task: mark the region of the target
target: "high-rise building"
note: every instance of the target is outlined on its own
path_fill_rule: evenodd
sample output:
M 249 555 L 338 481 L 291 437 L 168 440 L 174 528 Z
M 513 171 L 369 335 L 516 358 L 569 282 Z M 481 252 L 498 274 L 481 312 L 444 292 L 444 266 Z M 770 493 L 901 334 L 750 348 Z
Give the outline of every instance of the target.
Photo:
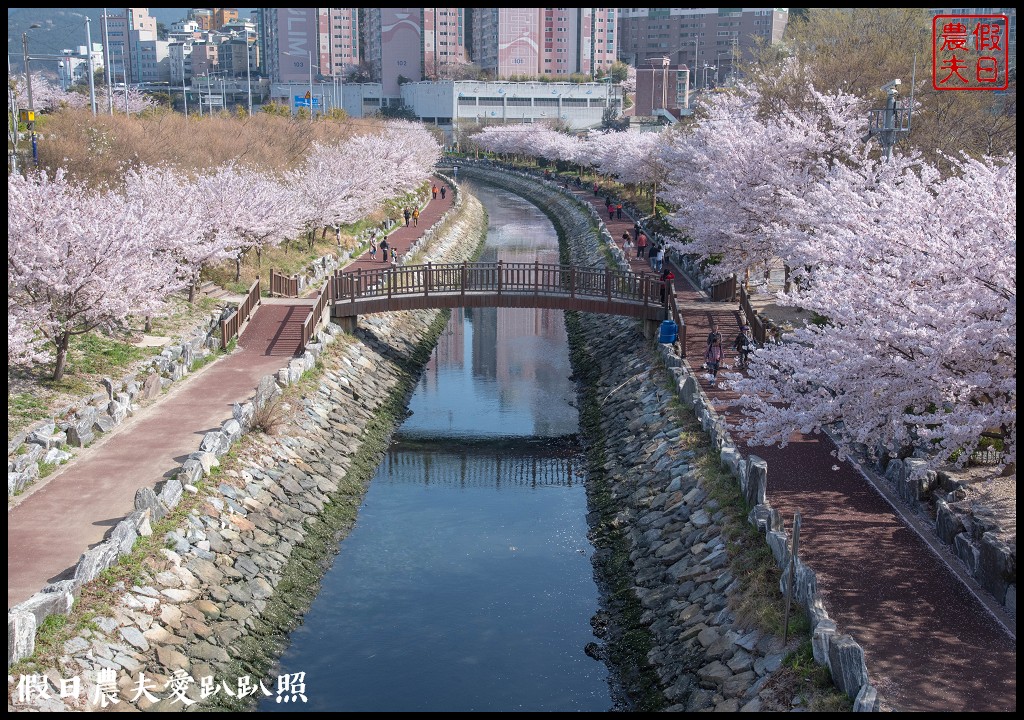
M 343 76 L 346 70 L 359 63 L 361 53 L 359 32 L 360 8 L 258 8 L 261 47 L 262 71 L 275 82 L 300 82 L 309 80 L 311 63 L 314 75 L 326 77 Z
M 731 74 L 736 61 L 749 58 L 758 39 L 770 44 L 780 42 L 788 22 L 788 8 L 622 8 L 619 13 L 618 26 L 619 58 L 639 68 L 647 65 L 650 58 L 668 57 L 671 65 L 691 68 L 691 83 L 696 87 L 708 87 L 724 81 Z
M 514 76 L 561 76 L 580 73 L 590 75 L 606 70 L 615 62 L 617 55 L 616 9 L 612 8 L 472 8 L 472 60 L 499 79 Z
M 374 76 L 382 84 L 384 96 L 397 97 L 400 82 L 451 77 L 453 68 L 469 62 L 466 46 L 466 21 L 464 8 L 369 8 L 365 10 L 364 33 L 364 60 L 372 67 Z
M 167 62 L 167 42 L 157 40 L 156 19 L 149 16 L 147 8 L 125 8 L 111 11 L 103 17 L 101 24 L 101 41 L 104 47 L 104 63 L 110 70 L 111 81 L 132 83 L 162 81 L 169 80 L 169 66 Z

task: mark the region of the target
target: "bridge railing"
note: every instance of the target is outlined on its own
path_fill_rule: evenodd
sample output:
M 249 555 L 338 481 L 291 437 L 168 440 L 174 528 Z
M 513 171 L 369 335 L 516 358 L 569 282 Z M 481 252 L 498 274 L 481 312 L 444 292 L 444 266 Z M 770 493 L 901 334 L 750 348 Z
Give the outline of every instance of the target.
M 235 311 L 221 322 L 222 342 L 222 348 L 226 349 L 230 340 L 237 336 L 241 326 L 249 317 L 260 301 L 260 281 L 258 277 L 248 290 L 245 298 Z
M 304 321 L 302 331 L 302 348 L 304 349 L 312 337 L 323 316 L 325 310 L 328 306 L 331 299 L 333 288 L 332 282 L 327 282 L 319 294 L 316 303 Z
M 603 269 L 539 263 L 507 263 L 499 261 L 494 263 L 465 263 L 395 266 L 378 269 L 360 269 L 352 273 L 336 272 L 332 279 L 334 302 L 407 295 L 475 292 L 552 294 L 635 302 L 651 305 L 666 305 L 667 301 L 662 290 L 665 284 L 655 276 L 613 269 Z

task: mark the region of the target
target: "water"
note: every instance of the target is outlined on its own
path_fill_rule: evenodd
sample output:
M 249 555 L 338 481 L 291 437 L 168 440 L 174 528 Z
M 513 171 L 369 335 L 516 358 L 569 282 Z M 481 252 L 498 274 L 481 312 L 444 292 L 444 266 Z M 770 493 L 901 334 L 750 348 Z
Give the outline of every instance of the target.
M 306 704 L 264 702 L 260 710 L 429 711 L 606 711 L 612 706 L 605 666 L 584 654 L 584 645 L 595 640 L 589 622 L 598 605 L 587 534 L 583 465 L 563 318 L 559 310 L 479 309 L 454 312 L 410 402 L 411 417 L 403 424 L 371 484 L 352 532 L 340 545 L 340 551 L 302 625 L 292 633 L 279 673 L 305 673 Z M 491 218 L 484 260 L 558 262 L 555 231 L 545 216 L 513 195 L 475 187 Z

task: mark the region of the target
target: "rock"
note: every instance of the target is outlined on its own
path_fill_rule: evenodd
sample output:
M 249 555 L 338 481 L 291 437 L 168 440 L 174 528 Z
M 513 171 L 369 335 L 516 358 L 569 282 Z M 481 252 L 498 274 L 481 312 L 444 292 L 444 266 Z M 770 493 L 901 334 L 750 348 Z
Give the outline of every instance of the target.
M 159 396 L 162 389 L 161 378 L 159 373 L 153 372 L 146 379 L 143 384 L 142 393 L 143 398 L 148 399 L 153 399 Z
M 81 557 L 76 567 L 74 577 L 75 584 L 79 587 L 95 578 L 101 571 L 111 566 L 118 558 L 119 542 L 106 541 L 85 552 Z
M 160 664 L 165 667 L 173 670 L 178 668 L 187 670 L 189 667 L 189 661 L 187 657 L 170 646 L 162 645 L 156 648 L 157 657 Z
M 135 510 L 149 511 L 152 518 L 156 520 L 163 518 L 166 514 L 166 508 L 158 498 L 151 488 L 142 487 L 136 493 L 134 503 Z
M 121 627 L 120 632 L 121 636 L 130 644 L 144 652 L 149 650 L 149 643 L 143 635 L 144 634 L 133 625 L 128 627 Z
M 161 503 L 168 509 L 173 509 L 180 501 L 183 491 L 182 483 L 176 477 L 168 480 L 163 487 L 158 498 Z
M 863 686 L 868 682 L 868 675 L 862 648 L 848 635 L 840 635 L 832 638 L 829 647 L 829 653 L 828 664 L 836 687 L 847 694 L 851 699 L 855 699 Z
M 34 643 L 36 628 L 36 620 L 34 614 L 29 612 L 9 610 L 8 617 L 8 661 L 9 665 L 32 654 L 34 650 Z

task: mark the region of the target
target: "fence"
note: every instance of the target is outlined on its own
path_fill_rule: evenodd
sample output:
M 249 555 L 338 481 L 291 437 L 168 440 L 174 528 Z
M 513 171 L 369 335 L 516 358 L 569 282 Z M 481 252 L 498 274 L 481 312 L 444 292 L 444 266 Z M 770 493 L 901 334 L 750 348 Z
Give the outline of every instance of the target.
M 677 326 L 677 350 L 682 358 L 686 358 L 686 326 L 682 318 L 677 302 L 674 289 L 671 282 L 668 285 L 668 303 L 670 316 Z
M 736 291 L 737 281 L 735 275 L 710 287 L 709 294 L 713 301 L 730 301 L 734 299 L 736 295 Z
M 306 347 L 322 318 L 325 310 L 329 305 L 332 298 L 332 289 L 334 284 L 329 277 L 317 299 L 316 303 L 303 323 L 302 334 L 302 348 Z
M 289 277 L 272 269 L 270 271 L 270 296 L 295 297 L 299 296 L 299 280 L 297 274 Z
M 248 319 L 260 300 L 260 281 L 258 277 L 248 290 L 245 298 L 235 312 L 221 322 L 222 342 L 222 347 L 226 349 L 230 340 L 238 335 L 241 325 Z
M 740 285 L 740 306 L 747 323 L 751 329 L 751 333 L 753 338 L 758 345 L 764 345 L 769 336 L 768 327 L 766 321 L 753 310 L 748 293 L 744 287 Z
M 656 276 L 622 271 L 538 263 L 462 263 L 403 266 L 366 270 L 361 269 L 354 273 L 336 273 L 333 280 L 335 286 L 333 298 L 338 301 L 394 296 L 492 292 L 498 294 L 524 294 L 568 296 L 572 298 L 598 298 L 642 304 L 646 306 L 661 306 L 665 304 L 662 288 L 664 284 Z

